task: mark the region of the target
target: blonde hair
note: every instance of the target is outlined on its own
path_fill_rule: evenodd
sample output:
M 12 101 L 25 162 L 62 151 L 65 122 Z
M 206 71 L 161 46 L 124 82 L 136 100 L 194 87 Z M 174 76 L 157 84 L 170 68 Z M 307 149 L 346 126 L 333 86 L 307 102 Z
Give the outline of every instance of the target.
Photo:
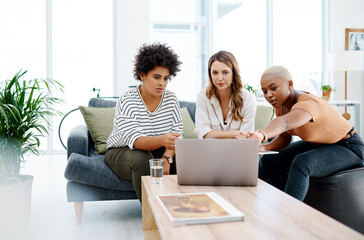
M 262 78 L 266 75 L 274 75 L 281 78 L 286 80 L 288 81 L 292 80 L 292 77 L 290 73 L 285 67 L 281 66 L 272 66 L 270 67 L 264 71 L 261 77 Z
M 211 67 L 213 62 L 217 61 L 221 62 L 225 64 L 232 69 L 233 74 L 233 78 L 231 86 L 232 90 L 232 110 L 231 108 L 232 116 L 233 120 L 242 120 L 243 116 L 241 110 L 243 104 L 243 100 L 241 95 L 243 86 L 241 78 L 238 64 L 235 58 L 232 53 L 225 51 L 220 51 L 210 57 L 208 64 L 208 69 L 209 85 L 206 90 L 206 95 L 210 100 L 213 95 L 217 96 L 216 92 L 216 88 L 213 83 L 211 75 Z

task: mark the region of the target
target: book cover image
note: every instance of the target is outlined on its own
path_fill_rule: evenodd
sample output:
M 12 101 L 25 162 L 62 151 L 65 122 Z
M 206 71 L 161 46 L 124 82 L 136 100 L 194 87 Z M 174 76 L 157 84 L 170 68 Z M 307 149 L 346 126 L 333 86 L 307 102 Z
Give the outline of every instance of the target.
M 229 214 L 225 210 L 218 205 L 210 198 L 205 194 L 191 194 L 189 195 L 182 195 L 160 196 L 161 201 L 163 202 L 168 211 L 172 216 L 173 218 L 202 217 L 223 216 Z
M 235 213 L 239 213 L 240 219 L 235 220 L 242 220 L 243 213 L 241 213 L 215 193 L 193 193 L 189 194 L 184 194 L 162 195 L 157 196 L 168 214 L 170 218 L 174 224 L 191 224 L 204 223 L 224 221 L 232 221 L 238 215 Z

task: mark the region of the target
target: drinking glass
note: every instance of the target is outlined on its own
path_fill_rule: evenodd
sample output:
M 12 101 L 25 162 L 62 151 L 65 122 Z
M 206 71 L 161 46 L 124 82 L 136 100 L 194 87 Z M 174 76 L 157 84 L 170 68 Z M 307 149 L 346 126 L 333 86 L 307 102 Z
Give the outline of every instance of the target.
M 156 159 L 151 159 L 149 160 L 150 168 L 150 175 L 152 179 L 152 183 L 154 184 L 158 184 L 162 183 L 163 171 L 163 159 L 159 159 L 155 158 Z

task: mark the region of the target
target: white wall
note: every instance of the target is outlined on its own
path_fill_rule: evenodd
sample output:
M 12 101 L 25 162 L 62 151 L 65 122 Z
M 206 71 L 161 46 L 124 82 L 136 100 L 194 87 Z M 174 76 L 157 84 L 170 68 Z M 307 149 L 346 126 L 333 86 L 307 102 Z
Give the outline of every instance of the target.
M 119 96 L 129 88 L 129 86 L 136 85 L 139 83 L 133 78 L 133 61 L 139 47 L 144 43 L 149 43 L 150 35 L 150 9 L 149 0 L 135 0 L 131 1 L 119 0 L 114 0 L 114 34 L 116 34 L 114 42 L 114 96 Z
M 359 28 L 364 29 L 364 0 L 332 0 L 330 3 L 330 21 L 329 52 L 345 50 L 345 28 Z M 364 130 L 364 122 L 363 118 L 364 114 L 364 100 L 363 96 L 364 88 L 364 74 L 357 72 L 348 72 L 348 80 L 347 84 L 348 90 L 347 95 L 349 100 L 361 100 L 361 136 L 363 136 Z M 332 74 L 331 72 L 330 76 L 333 81 L 333 85 L 336 86 L 336 91 L 333 96 L 335 100 L 343 100 L 345 96 L 344 95 L 345 90 L 344 86 L 344 73 L 338 73 Z M 354 110 L 350 107 L 347 109 L 352 116 L 350 122 L 354 124 Z M 345 110 L 340 109 L 340 113 Z

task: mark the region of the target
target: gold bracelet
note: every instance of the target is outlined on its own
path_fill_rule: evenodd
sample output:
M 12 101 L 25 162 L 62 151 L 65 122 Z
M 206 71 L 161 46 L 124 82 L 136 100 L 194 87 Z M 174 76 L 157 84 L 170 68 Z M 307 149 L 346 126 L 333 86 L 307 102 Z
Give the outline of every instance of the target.
M 260 132 L 263 136 L 263 140 L 261 141 L 267 141 L 268 140 L 267 135 L 266 133 L 261 130 L 257 130 L 257 132 Z

